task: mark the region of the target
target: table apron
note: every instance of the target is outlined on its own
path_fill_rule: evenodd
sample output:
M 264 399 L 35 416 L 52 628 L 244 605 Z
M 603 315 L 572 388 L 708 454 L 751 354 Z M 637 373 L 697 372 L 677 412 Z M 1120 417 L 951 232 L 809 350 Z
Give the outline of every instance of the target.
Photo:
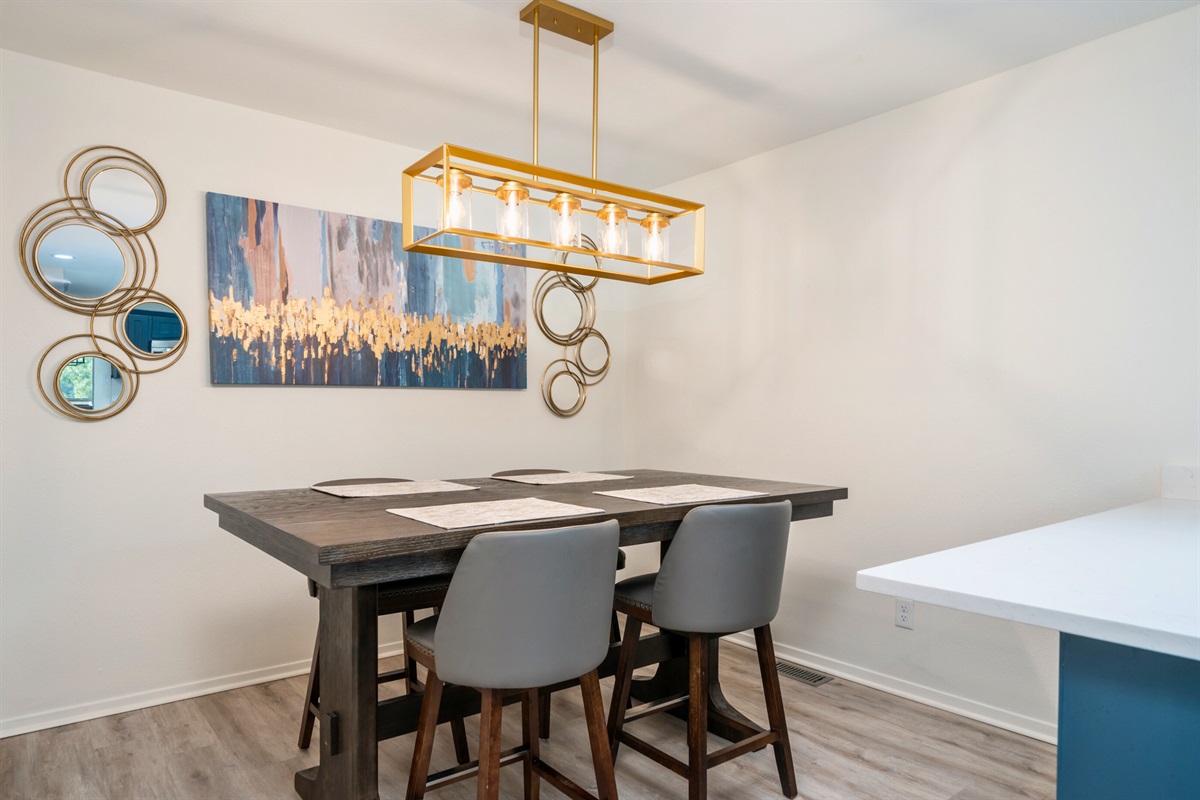
M 320 585 L 332 588 L 369 585 L 398 580 L 448 574 L 453 573 L 463 549 L 449 550 L 426 551 L 351 563 L 326 565 L 307 565 L 288 560 L 278 553 L 271 553 L 301 571 Z M 676 520 L 621 527 L 620 544 L 624 546 L 669 541 L 678 529 L 681 521 Z M 797 521 L 832 516 L 833 501 L 805 504 L 793 504 L 792 521 Z

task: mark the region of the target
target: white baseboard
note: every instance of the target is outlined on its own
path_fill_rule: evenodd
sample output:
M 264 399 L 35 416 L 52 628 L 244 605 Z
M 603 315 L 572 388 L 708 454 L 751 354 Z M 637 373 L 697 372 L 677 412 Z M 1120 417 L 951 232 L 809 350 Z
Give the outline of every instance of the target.
M 804 666 L 896 695 L 1053 744 L 1057 744 L 1057 725 L 904 680 L 796 648 L 776 643 L 776 658 Z M 182 684 L 13 718 L 0 719 L 0 739 L 78 722 L 304 674 L 309 670 L 309 660 L 304 660 L 186 684 Z M 380 659 L 402 654 L 402 642 L 392 642 L 380 646 Z M 724 638 L 734 644 L 753 649 L 754 641 L 751 634 L 741 633 Z
M 940 709 L 1052 744 L 1057 744 L 1057 725 L 908 681 L 776 642 L 775 647 L 777 658 Z M 755 648 L 753 635 L 744 632 L 725 637 L 727 641 L 751 649 Z
M 182 684 L 16 717 L 0 719 L 0 739 L 69 724 L 220 692 L 295 676 L 309 672 L 310 660 L 299 661 L 190 683 Z M 402 641 L 380 645 L 380 659 L 402 654 Z

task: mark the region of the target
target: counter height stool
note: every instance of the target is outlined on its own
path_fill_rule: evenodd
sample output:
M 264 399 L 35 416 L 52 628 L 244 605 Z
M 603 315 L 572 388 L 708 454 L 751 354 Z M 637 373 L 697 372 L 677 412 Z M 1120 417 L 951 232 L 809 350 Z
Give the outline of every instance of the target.
M 543 739 L 549 739 L 550 730 L 551 694 L 548 690 L 544 690 L 540 693 L 539 716 L 539 736 Z M 559 469 L 514 469 L 492 473 L 491 478 L 498 478 L 545 474 L 561 474 L 567 471 Z M 620 640 L 620 630 L 616 611 L 612 612 L 610 626 L 610 642 L 615 643 Z M 618 549 L 617 571 L 625 569 L 627 557 L 624 550 Z
M 408 579 L 383 584 L 378 587 L 377 616 L 402 613 L 401 632 L 402 638 L 409 625 L 413 624 L 415 610 L 439 607 L 448 588 L 450 575 L 428 578 Z M 320 684 L 320 630 L 318 626 L 297 745 L 299 749 L 306 750 L 310 745 L 314 726 L 319 710 Z M 405 667 L 380 673 L 377 679 L 379 684 L 400 680 L 405 680 L 406 692 L 410 694 L 424 689 L 417 676 L 416 662 L 405 648 Z M 470 758 L 464 724 L 460 718 L 451 722 L 456 755 L 460 763 L 466 763 Z M 411 482 L 402 478 L 359 478 L 327 481 L 316 486 L 343 486 L 376 483 Z M 309 578 L 308 590 L 311 597 L 318 597 L 319 585 Z
M 478 798 L 498 798 L 500 766 L 520 762 L 524 764 L 525 798 L 537 798 L 541 777 L 573 798 L 596 798 L 541 760 L 536 728 L 539 687 L 579 679 L 600 800 L 617 799 L 597 671 L 608 650 L 608 625 L 612 602 L 620 525 L 611 521 L 552 530 L 480 534 L 470 541 L 460 560 L 439 615 L 409 626 L 405 646 L 428 671 L 406 796 L 410 800 L 422 798 L 427 790 L 478 775 Z M 446 682 L 478 689 L 482 695 L 479 762 L 428 775 L 443 686 Z M 522 695 L 522 746 L 500 752 L 501 713 L 505 695 Z
M 686 514 L 662 559 L 660 572 L 627 579 L 616 585 L 614 607 L 628 616 L 616 673 L 609 719 L 610 742 L 614 760 L 621 742 L 689 780 L 689 800 L 705 800 L 707 793 L 707 770 L 753 750 L 773 745 L 783 793 L 790 798 L 798 794 L 769 624 L 778 612 L 791 514 L 789 501 L 775 503 L 701 506 Z M 742 740 L 709 754 L 707 748 L 709 644 L 715 637 L 753 628 L 766 703 L 769 729 L 751 732 Z M 635 651 L 643 622 L 688 637 L 689 693 L 626 710 L 631 685 Z M 680 708 L 686 704 L 688 724 L 688 763 L 679 760 L 622 730 L 625 723 L 659 712 Z

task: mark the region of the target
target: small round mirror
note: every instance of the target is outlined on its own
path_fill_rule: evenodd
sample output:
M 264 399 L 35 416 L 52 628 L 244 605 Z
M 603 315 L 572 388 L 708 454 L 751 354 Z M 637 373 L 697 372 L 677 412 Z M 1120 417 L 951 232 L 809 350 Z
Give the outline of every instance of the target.
M 138 351 L 148 355 L 167 354 L 176 349 L 182 340 L 183 330 L 182 320 L 177 312 L 165 304 L 151 301 L 143 301 L 134 306 L 124 317 L 124 335 L 129 344 Z
M 58 371 L 55 384 L 60 398 L 66 403 L 84 412 L 99 412 L 110 408 L 122 398 L 124 381 L 122 376 L 123 372 L 116 364 L 104 357 L 95 355 L 82 355 L 71 358 L 62 365 Z
M 104 297 L 118 288 L 124 278 L 126 265 L 124 254 L 114 239 L 101 230 L 86 224 L 66 224 L 53 229 L 42 238 L 36 254 L 37 269 L 47 284 L 57 292 L 70 298 L 81 299 L 94 299 Z
M 144 227 L 158 215 L 159 201 L 155 191 L 145 177 L 131 170 L 113 167 L 98 172 L 90 181 L 87 188 L 87 199 L 92 208 L 114 218 L 132 230 Z

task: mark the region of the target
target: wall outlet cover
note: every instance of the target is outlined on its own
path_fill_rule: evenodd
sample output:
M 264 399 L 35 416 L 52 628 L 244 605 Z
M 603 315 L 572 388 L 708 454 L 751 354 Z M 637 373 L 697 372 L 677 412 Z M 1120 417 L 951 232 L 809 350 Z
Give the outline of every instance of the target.
M 1162 468 L 1161 489 L 1160 496 L 1165 499 L 1175 499 L 1200 500 L 1200 468 L 1194 466 L 1166 465 Z

